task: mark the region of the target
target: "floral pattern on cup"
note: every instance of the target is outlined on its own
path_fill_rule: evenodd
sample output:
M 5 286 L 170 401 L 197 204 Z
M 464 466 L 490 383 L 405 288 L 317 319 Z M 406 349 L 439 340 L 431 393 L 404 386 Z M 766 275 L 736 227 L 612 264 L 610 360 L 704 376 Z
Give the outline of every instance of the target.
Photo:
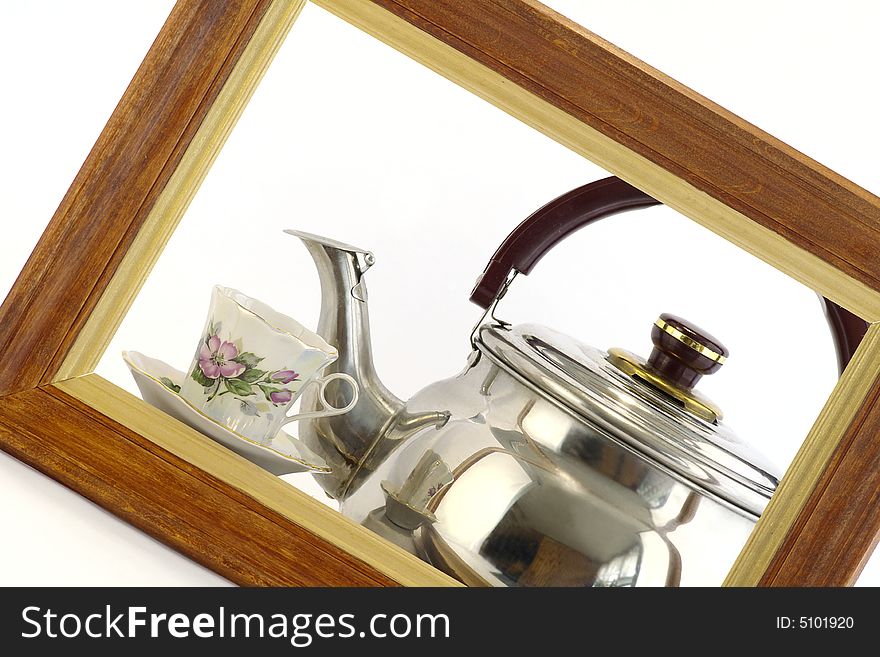
M 192 407 L 215 422 L 244 437 L 261 445 L 269 445 L 282 427 L 292 422 L 340 415 L 352 409 L 358 400 L 358 387 L 353 378 L 343 373 L 321 374 L 323 370 L 338 357 L 338 351 L 292 318 L 277 312 L 267 305 L 232 288 L 215 286 L 212 291 L 208 317 L 183 380 L 178 394 Z M 336 380 L 343 381 L 351 390 L 350 394 L 341 393 L 348 404 L 336 406 L 326 399 L 326 387 Z M 293 406 L 308 387 L 317 386 L 315 409 L 290 415 Z
M 242 409 L 245 413 L 259 416 L 259 410 L 267 410 L 266 404 L 257 402 L 261 393 L 263 398 L 274 406 L 283 406 L 289 403 L 295 392 L 284 386 L 300 380 L 300 374 L 290 368 L 272 371 L 262 370 L 258 366 L 265 359 L 249 351 L 241 351 L 234 340 L 224 340 L 219 337 L 221 325 L 212 321 L 207 334 L 199 347 L 197 363 L 190 374 L 191 378 L 202 386 L 207 397 L 206 403 L 229 393 L 242 403 Z

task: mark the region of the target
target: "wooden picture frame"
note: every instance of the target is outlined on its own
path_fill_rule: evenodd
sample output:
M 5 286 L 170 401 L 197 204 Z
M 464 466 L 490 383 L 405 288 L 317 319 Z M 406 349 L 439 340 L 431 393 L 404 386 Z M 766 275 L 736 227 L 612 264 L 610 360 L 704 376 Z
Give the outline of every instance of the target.
M 0 310 L 0 338 L 6 367 L 0 372 L 0 448 L 234 582 L 253 585 L 454 585 L 455 581 L 92 373 L 125 313 L 303 5 L 305 0 L 179 0 Z M 879 199 L 533 0 L 316 0 L 318 4 L 466 88 L 788 274 L 871 323 L 866 336 L 829 399 L 727 579 L 728 585 L 845 585 L 853 583 L 876 542 L 880 525 L 880 403 L 880 224 Z

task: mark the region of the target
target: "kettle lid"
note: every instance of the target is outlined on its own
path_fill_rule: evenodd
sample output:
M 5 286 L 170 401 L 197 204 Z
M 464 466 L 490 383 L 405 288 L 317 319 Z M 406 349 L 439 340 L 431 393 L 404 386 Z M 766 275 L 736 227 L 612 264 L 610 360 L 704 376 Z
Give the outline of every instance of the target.
M 475 346 L 494 362 L 532 388 L 653 463 L 707 494 L 754 516 L 760 515 L 778 484 L 775 467 L 722 423 L 721 409 L 692 388 L 701 377 L 719 370 L 729 353 L 718 340 L 680 317 L 663 313 L 652 327 L 653 352 L 647 361 L 617 347 L 605 352 L 535 323 L 521 325 L 483 324 L 474 335 Z

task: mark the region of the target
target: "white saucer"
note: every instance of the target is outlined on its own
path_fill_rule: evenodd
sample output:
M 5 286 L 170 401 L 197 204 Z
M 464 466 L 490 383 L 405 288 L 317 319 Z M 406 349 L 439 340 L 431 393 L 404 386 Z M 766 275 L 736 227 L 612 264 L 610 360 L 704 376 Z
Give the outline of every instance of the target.
M 167 384 L 179 387 L 186 375 L 161 361 L 147 357 L 137 352 L 123 352 L 123 357 L 145 401 L 151 405 L 193 428 L 275 475 L 305 472 L 331 472 L 326 462 L 297 439 L 282 431 L 266 446 L 243 436 L 216 422 L 191 405 Z

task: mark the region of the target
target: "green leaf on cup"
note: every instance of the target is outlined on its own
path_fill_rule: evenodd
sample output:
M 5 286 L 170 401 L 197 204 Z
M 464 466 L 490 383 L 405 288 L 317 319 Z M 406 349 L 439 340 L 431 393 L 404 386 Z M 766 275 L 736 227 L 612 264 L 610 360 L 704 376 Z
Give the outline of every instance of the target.
M 271 394 L 274 392 L 279 392 L 280 390 L 279 388 L 273 387 L 263 384 L 258 384 L 258 386 L 263 393 L 267 401 L 271 401 Z
M 209 387 L 215 385 L 215 380 L 211 379 L 204 375 L 199 366 L 197 364 L 191 374 L 191 378 L 204 387 Z
M 253 383 L 263 377 L 266 373 L 265 371 L 257 369 L 248 369 L 237 378 L 248 383 Z
M 251 352 L 244 352 L 232 359 L 234 362 L 245 365 L 248 368 L 254 368 L 264 359 Z
M 176 393 L 179 393 L 181 388 L 179 385 L 174 384 L 172 380 L 167 377 L 160 377 L 160 381 L 162 384 Z
M 247 396 L 253 394 L 254 392 L 250 384 L 239 379 L 226 379 L 225 382 L 227 389 L 232 393 L 236 395 Z

